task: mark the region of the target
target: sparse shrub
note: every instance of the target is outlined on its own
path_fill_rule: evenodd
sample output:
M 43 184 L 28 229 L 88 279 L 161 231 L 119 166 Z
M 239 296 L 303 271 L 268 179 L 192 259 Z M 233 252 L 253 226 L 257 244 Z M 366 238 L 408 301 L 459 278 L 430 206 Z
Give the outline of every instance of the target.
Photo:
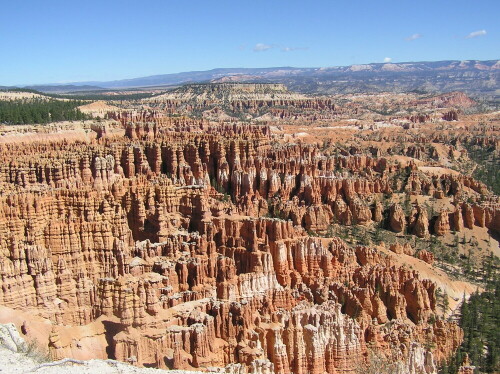
M 399 374 L 404 372 L 404 365 L 401 361 L 396 359 L 393 354 L 386 356 L 379 351 L 369 347 L 368 352 L 368 356 L 365 360 L 364 358 L 359 361 L 355 369 L 355 374 Z
M 38 363 L 50 362 L 52 359 L 50 355 L 47 351 L 45 351 L 41 345 L 37 340 L 33 339 L 27 343 L 24 350 L 23 349 L 23 354 L 25 355 L 29 358 Z

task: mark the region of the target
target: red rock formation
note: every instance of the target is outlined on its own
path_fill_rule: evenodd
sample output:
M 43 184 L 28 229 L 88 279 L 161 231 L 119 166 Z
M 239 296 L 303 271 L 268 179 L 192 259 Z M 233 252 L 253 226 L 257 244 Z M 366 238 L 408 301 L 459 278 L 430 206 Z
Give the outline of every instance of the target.
M 432 265 L 434 262 L 434 255 L 430 252 L 426 250 L 422 250 L 418 252 L 418 258 L 426 262 L 427 263 Z
M 468 108 L 476 105 L 476 102 L 468 97 L 467 95 L 461 92 L 451 92 L 447 93 L 417 101 L 418 105 L 432 104 L 433 106 L 443 108 L 455 107 L 462 108 Z
M 424 209 L 419 206 L 417 208 L 417 213 L 418 215 L 413 228 L 413 233 L 417 236 L 421 238 L 424 238 L 429 236 L 429 229 L 428 231 L 429 223 L 426 209 Z
M 463 209 L 464 214 L 463 212 L 464 226 L 467 228 L 472 229 L 474 226 L 474 214 L 472 208 L 469 204 L 464 204 L 462 209 Z
M 405 230 L 406 224 L 406 218 L 405 214 L 403 210 L 399 204 L 393 204 L 390 209 L 390 215 L 389 217 L 390 221 L 389 225 L 392 230 L 397 233 L 402 232 Z
M 449 219 L 448 215 L 448 211 L 444 210 L 442 211 L 441 211 L 434 225 L 434 231 L 436 235 L 441 236 L 445 235 L 446 234 L 450 231 Z
M 373 213 L 373 220 L 374 222 L 378 222 L 382 221 L 383 217 L 383 207 L 381 203 L 377 201 L 375 204 L 374 210 Z
M 430 354 L 421 345 L 430 341 L 437 343 L 432 353 L 441 361 L 460 345 L 460 330 L 452 323 L 439 321 L 430 326 L 428 322 L 436 310 L 435 285 L 412 270 L 394 265 L 388 257 L 374 249 L 362 246 L 352 248 L 338 238 L 313 238 L 305 231 L 325 232 L 332 223 L 369 226 L 384 219 L 383 204 L 374 202 L 385 194 L 409 190 L 427 193 L 439 187 L 443 194 L 456 194 L 452 179 L 426 180 L 412 177 L 411 183 L 393 183 L 389 177 L 403 169 L 389 159 L 360 155 L 324 156 L 315 145 L 297 144 L 271 147 L 269 126 L 221 124 L 182 118 L 167 119 L 154 112 L 115 114 L 124 123 L 126 136 L 121 139 L 106 137 L 87 143 L 40 143 L 0 146 L 0 304 L 16 309 L 36 311 L 58 326 L 51 335 L 49 347 L 57 358 L 69 354 L 59 326 L 85 326 L 102 322 L 108 353 L 118 359 L 143 366 L 192 369 L 238 363 L 255 372 L 333 373 L 351 370 L 370 344 L 395 345 L 414 366 Z M 395 203 L 389 210 L 389 226 L 394 232 L 403 232 L 410 221 L 416 235 L 428 235 L 426 211 L 420 209 L 414 221 Z M 498 228 L 499 210 L 495 205 L 461 206 L 465 227 L 472 211 L 473 223 Z M 449 231 L 447 212 L 435 226 L 435 233 Z M 414 255 L 411 245 L 394 246 L 394 252 Z M 461 220 L 454 216 L 454 228 Z
M 446 121 L 458 121 L 459 117 L 457 111 L 453 110 L 450 111 L 445 113 L 444 112 L 442 119 Z
M 455 208 L 455 210 L 452 215 L 452 225 L 454 230 L 458 232 L 463 231 L 464 227 L 464 220 L 462 215 L 462 211 L 461 207 L 457 205 Z
M 398 243 L 395 243 L 390 245 L 389 249 L 393 252 L 397 254 L 404 254 L 412 256 L 413 255 L 415 251 L 414 250 L 409 243 L 404 243 L 406 244 L 402 245 Z

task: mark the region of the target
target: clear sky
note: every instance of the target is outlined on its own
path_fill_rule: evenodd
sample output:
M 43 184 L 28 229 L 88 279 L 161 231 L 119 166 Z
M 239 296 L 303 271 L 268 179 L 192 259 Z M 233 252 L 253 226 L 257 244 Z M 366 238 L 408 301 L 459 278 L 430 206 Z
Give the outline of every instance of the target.
M 197 1 L 181 0 L 2 0 L 0 8 L 0 85 L 55 83 L 82 81 L 103 81 L 196 70 L 206 70 L 219 67 L 268 67 L 283 66 L 306 67 L 334 66 L 388 61 L 392 62 L 479 59 L 500 59 L 500 0 L 401 0 L 385 1 L 363 0 L 320 0 L 316 1 L 274 0 L 201 0 Z

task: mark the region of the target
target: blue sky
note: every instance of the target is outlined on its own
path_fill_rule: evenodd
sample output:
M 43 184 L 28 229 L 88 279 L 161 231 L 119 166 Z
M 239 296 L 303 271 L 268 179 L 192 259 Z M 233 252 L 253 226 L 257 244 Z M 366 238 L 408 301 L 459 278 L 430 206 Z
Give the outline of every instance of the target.
M 150 75 L 226 67 L 263 67 L 284 66 L 307 67 L 334 66 L 385 61 L 386 57 L 393 62 L 478 59 L 496 59 L 500 57 L 500 1 L 496 0 L 398 0 L 391 1 L 351 0 L 347 1 L 243 0 L 224 1 L 152 0 L 133 1 L 81 0 L 2 0 L 0 10 L 0 85 L 26 84 L 123 79 Z

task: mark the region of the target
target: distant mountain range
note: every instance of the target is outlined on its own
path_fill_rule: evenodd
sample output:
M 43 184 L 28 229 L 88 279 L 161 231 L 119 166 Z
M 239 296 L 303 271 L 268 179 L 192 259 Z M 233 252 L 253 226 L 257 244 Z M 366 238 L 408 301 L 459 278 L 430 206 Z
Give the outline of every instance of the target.
M 310 68 L 277 67 L 267 68 L 222 68 L 205 71 L 184 72 L 105 82 L 80 82 L 63 85 L 26 86 L 44 92 L 67 92 L 109 90 L 176 86 L 188 83 L 203 82 L 265 82 L 282 83 L 292 90 L 313 94 L 358 93 L 380 92 L 389 91 L 394 92 L 417 91 L 431 92 L 464 91 L 471 95 L 482 96 L 495 100 L 500 98 L 500 60 L 481 61 L 469 60 L 464 61 L 413 62 L 401 63 L 378 63 L 346 66 L 342 67 Z

